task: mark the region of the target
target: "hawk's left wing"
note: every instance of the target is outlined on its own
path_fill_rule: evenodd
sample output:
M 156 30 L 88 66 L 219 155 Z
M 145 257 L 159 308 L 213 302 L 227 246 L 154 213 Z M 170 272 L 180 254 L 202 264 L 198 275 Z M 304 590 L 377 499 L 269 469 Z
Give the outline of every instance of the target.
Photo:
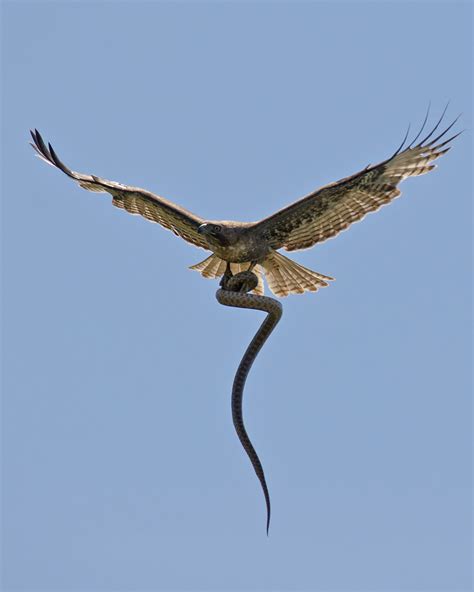
M 430 140 L 443 118 L 444 112 L 436 126 L 424 140 L 413 146 L 423 130 L 428 114 L 419 133 L 409 146 L 402 151 L 406 138 L 395 154 L 378 165 L 370 166 L 356 174 L 323 187 L 272 215 L 256 223 L 253 228 L 260 233 L 274 249 L 283 248 L 288 251 L 304 249 L 335 236 L 354 222 L 361 220 L 367 213 L 375 211 L 401 194 L 397 185 L 407 177 L 421 175 L 435 168 L 432 162 L 449 150 L 448 143 L 460 134 L 459 133 L 440 143 L 436 143 L 455 125 L 457 119 L 434 139 Z
M 112 195 L 112 202 L 114 206 L 123 209 L 132 214 L 140 215 L 145 218 L 158 224 L 196 246 L 209 250 L 209 247 L 203 235 L 198 233 L 198 228 L 205 220 L 174 203 L 148 191 L 136 187 L 128 186 L 92 175 L 78 173 L 68 168 L 65 164 L 61 162 L 50 144 L 46 145 L 38 131 L 30 131 L 33 141 L 32 146 L 40 158 L 49 164 L 59 169 L 85 189 L 96 192 L 106 192 Z

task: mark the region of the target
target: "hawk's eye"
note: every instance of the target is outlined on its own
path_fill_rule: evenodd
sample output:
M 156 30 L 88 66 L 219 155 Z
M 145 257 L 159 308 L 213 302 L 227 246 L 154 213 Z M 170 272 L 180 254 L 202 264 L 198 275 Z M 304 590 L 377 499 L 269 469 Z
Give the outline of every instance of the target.
M 222 229 L 223 228 L 219 225 L 214 225 L 213 229 L 215 233 L 216 232 L 220 232 Z

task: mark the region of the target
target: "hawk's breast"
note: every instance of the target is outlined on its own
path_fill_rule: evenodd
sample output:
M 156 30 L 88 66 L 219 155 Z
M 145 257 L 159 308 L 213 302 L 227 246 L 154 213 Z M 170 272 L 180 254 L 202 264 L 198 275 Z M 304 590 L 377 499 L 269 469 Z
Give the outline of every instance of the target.
M 252 233 L 248 233 L 246 232 L 236 241 L 231 245 L 213 247 L 214 253 L 226 261 L 240 263 L 256 261 L 260 261 L 266 258 L 270 251 L 270 248 L 265 240 L 260 240 Z

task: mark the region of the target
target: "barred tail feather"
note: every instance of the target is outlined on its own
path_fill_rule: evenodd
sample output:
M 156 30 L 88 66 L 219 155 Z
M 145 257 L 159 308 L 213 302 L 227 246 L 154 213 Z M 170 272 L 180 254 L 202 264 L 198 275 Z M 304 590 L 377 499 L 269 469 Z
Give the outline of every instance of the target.
M 222 276 L 226 268 L 226 262 L 213 254 L 204 260 L 194 265 L 189 267 L 189 269 L 194 270 L 200 272 L 203 277 L 208 278 L 216 278 Z
M 270 290 L 277 296 L 284 297 L 290 294 L 300 294 L 306 291 L 316 291 L 322 287 L 326 287 L 333 278 L 324 275 L 311 270 L 297 263 L 275 251 L 273 251 L 262 263 Z
M 284 297 L 290 294 L 301 294 L 307 291 L 316 291 L 320 288 L 328 286 L 332 278 L 311 270 L 299 264 L 275 251 L 273 251 L 260 265 L 256 265 L 253 269 L 259 280 L 257 287 L 253 292 L 258 295 L 264 295 L 263 275 L 265 274 L 269 288 L 276 296 Z M 190 269 L 200 272 L 204 278 L 218 278 L 224 274 L 227 263 L 214 254 L 203 261 L 190 267 Z M 248 270 L 250 263 L 231 263 L 231 270 L 233 274 Z

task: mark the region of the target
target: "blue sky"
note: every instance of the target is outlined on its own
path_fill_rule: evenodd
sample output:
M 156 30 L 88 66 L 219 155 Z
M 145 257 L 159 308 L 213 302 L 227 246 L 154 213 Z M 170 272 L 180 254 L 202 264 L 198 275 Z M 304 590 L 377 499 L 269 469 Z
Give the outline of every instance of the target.
M 4 244 L 3 544 L 5 590 L 241 590 L 470 590 L 471 490 L 470 313 L 471 291 L 471 3 L 449 2 L 259 2 L 3 2 L 3 198 Z M 456 129 L 467 128 L 434 173 L 404 182 L 402 197 L 341 235 L 313 249 L 290 255 L 298 262 L 337 279 L 327 290 L 283 300 L 284 318 L 257 360 L 246 386 L 245 413 L 248 428 L 265 468 L 273 505 L 270 538 L 265 537 L 265 507 L 259 485 L 235 435 L 230 415 L 230 389 L 239 358 L 262 318 L 259 313 L 221 308 L 213 297 L 217 285 L 186 269 L 203 258 L 203 253 L 155 225 L 111 207 L 109 196 L 85 192 L 36 158 L 28 144 L 28 128 L 37 127 L 73 169 L 148 188 L 209 219 L 258 220 L 312 190 L 387 157 L 398 146 L 409 122 L 417 128 L 431 99 L 433 122 L 449 99 L 448 119 L 464 112 Z

